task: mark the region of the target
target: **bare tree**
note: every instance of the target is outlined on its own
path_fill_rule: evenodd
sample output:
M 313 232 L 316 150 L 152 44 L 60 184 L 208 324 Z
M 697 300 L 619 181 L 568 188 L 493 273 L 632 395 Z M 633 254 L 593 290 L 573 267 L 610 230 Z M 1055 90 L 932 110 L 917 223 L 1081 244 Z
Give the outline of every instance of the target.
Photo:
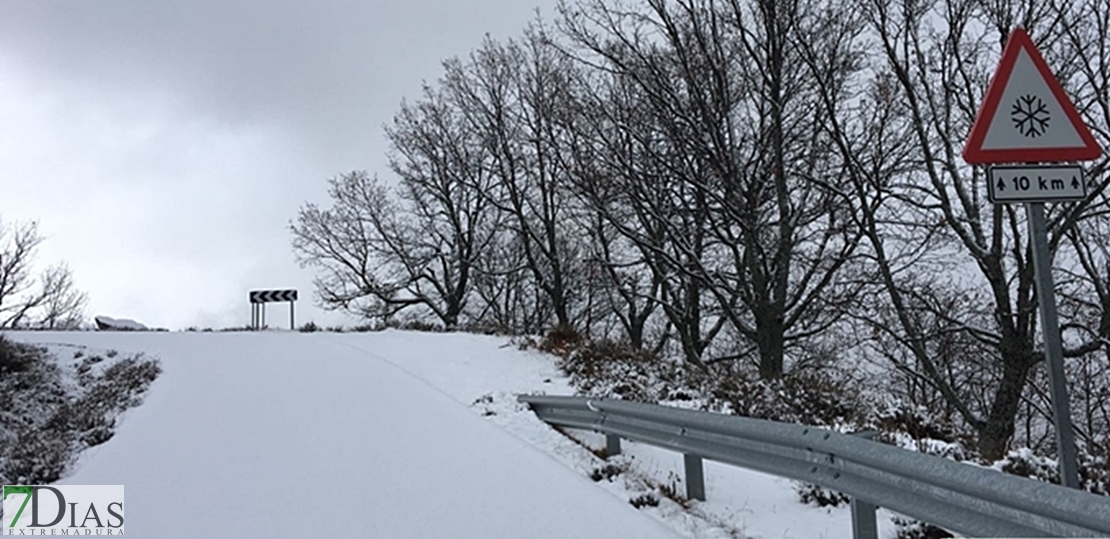
M 630 342 L 641 347 L 647 334 L 647 322 L 660 311 L 666 327 L 652 348 L 658 350 L 672 337 L 682 357 L 689 363 L 704 366 L 703 356 L 727 320 L 714 311 L 715 301 L 705 290 L 704 278 L 690 268 L 700 267 L 708 249 L 707 205 L 698 203 L 697 193 L 688 182 L 674 181 L 672 173 L 678 163 L 689 161 L 668 137 L 665 129 L 649 107 L 642 106 L 647 100 L 644 90 L 629 77 L 619 72 L 579 86 L 584 90 L 580 98 L 582 119 L 574 148 L 571 184 L 594 220 L 587 227 L 596 246 L 595 258 L 604 266 L 616 315 Z
M 639 9 L 597 1 L 563 7 L 565 32 L 590 61 L 636 89 L 638 106 L 648 111 L 655 133 L 636 139 L 659 168 L 658 183 L 639 183 L 646 196 L 634 205 L 653 217 L 670 249 L 646 241 L 652 234 L 640 235 L 637 243 L 674 271 L 689 274 L 683 289 L 663 287 L 664 295 L 683 298 L 681 312 L 697 321 L 693 333 L 701 334 L 702 295 L 715 301 L 713 312 L 752 347 L 762 376 L 773 377 L 783 374 L 787 352 L 793 345 L 819 336 L 839 319 L 838 310 L 827 307 L 851 296 L 852 288 L 836 278 L 840 269 L 850 258 L 861 236 L 849 228 L 826 185 L 836 183 L 842 171 L 826 158 L 832 152 L 821 123 L 829 113 L 816 98 L 811 80 L 794 44 L 802 38 L 828 40 L 821 32 L 802 32 L 816 23 L 824 7 L 788 2 L 715 2 L 711 0 L 649 0 Z M 814 58 L 838 73 L 854 70 L 854 51 L 834 47 L 832 56 Z M 676 327 L 689 359 L 699 362 L 706 343 Z M 664 207 L 643 204 L 662 192 Z M 638 230 L 623 229 L 634 236 L 650 230 L 642 221 Z M 708 335 L 721 328 L 714 322 Z M 736 359 L 743 353 L 716 359 Z
M 566 189 L 566 160 L 564 156 L 563 115 L 568 114 L 572 66 L 551 44 L 544 27 L 536 23 L 527 30 L 522 40 L 502 44 L 489 39 L 466 61 L 449 61 L 444 79 L 444 89 L 490 155 L 490 170 L 495 182 L 484 193 L 488 202 L 496 207 L 505 218 L 504 226 L 513 236 L 509 243 L 519 247 L 533 284 L 543 292 L 553 311 L 556 325 L 574 327 L 577 321 L 574 315 L 582 284 L 576 281 L 582 253 L 568 226 L 569 195 Z M 504 273 L 506 268 L 490 269 L 494 273 Z
M 432 263 L 423 270 L 436 294 L 444 299 L 442 309 L 436 313 L 448 327 L 455 327 L 464 313 L 474 285 L 473 280 L 482 253 L 493 244 L 502 218 L 485 194 L 493 188 L 495 179 L 489 170 L 489 154 L 458 109 L 438 90 L 428 87 L 423 100 L 412 106 L 404 105 L 387 132 L 393 148 L 391 167 L 400 179 L 399 195 L 416 221 L 415 239 L 418 243 L 410 247 Z
M 37 325 L 45 329 L 76 329 L 84 322 L 84 308 L 87 303 L 87 294 L 74 288 L 72 273 L 65 263 L 52 266 L 45 270 L 41 278 L 41 285 L 43 301 Z
M 984 198 L 984 170 L 964 165 L 959 155 L 1002 45 L 1014 25 L 1026 26 L 1047 56 L 1069 57 L 1057 15 L 1050 4 L 1038 2 L 984 2 L 972 0 L 945 0 L 913 3 L 867 0 L 859 5 L 875 38 L 882 62 L 876 65 L 896 116 L 889 121 L 905 124 L 909 138 L 892 138 L 910 152 L 874 166 L 859 158 L 869 152 L 845 149 L 860 182 L 881 187 L 858 200 L 881 281 L 890 300 L 888 321 L 873 317 L 875 328 L 905 346 L 913 360 L 896 362 L 896 366 L 928 383 L 978 433 L 980 454 L 987 459 L 1001 458 L 1012 439 L 1026 388 L 1043 355 L 1036 341 L 1037 312 L 1033 270 L 1023 212 L 1012 206 L 992 206 Z M 1098 200 L 1094 199 L 1079 204 L 1055 204 L 1049 216 L 1050 248 L 1055 252 Z M 973 353 L 945 356 L 946 342 Z M 1105 188 L 1105 177 L 1097 179 L 1096 194 Z M 1062 63 L 1062 79 L 1069 80 L 1068 63 Z M 978 369 L 978 375 L 969 375 L 968 368 Z
M 87 296 L 74 288 L 71 271 L 65 264 L 53 265 L 36 278 L 33 271 L 35 253 L 42 241 L 36 222 L 15 223 L 10 229 L 0 221 L 0 328 L 39 327 L 54 329 L 71 329 L 79 326 L 83 320 Z
M 323 209 L 308 203 L 299 210 L 297 220 L 289 226 L 293 236 L 293 248 L 301 265 L 317 267 L 321 270 L 315 280 L 316 292 L 325 308 L 339 309 L 365 317 L 387 317 L 408 306 L 424 304 L 425 298 L 402 295 L 412 280 L 412 273 L 401 258 L 407 259 L 409 254 L 394 241 L 404 233 L 397 219 L 397 210 L 385 187 L 361 170 L 328 179 L 330 196 L 335 204 L 331 209 Z
M 479 253 L 475 278 L 475 291 L 479 300 L 473 316 L 476 324 L 494 330 L 519 334 L 538 334 L 548 328 L 554 316 L 550 300 L 544 292 L 535 286 L 524 251 L 520 244 L 520 235 L 511 229 L 502 227 L 487 247 Z
M 421 307 L 431 312 L 446 328 L 458 326 L 473 289 L 472 273 L 480 253 L 490 243 L 495 219 L 480 191 L 486 181 L 480 148 L 475 147 L 454 112 L 429 88 L 423 100 L 412 106 L 403 106 L 388 134 L 395 150 L 391 163 L 400 180 L 395 199 L 383 184 L 360 170 L 329 180 L 329 193 L 335 206 L 324 210 L 310 203 L 301 208 L 296 222 L 291 225 L 294 249 L 301 264 L 319 267 L 322 271 L 316 280 L 318 296 L 326 307 L 346 310 L 362 316 L 387 318 L 409 307 Z

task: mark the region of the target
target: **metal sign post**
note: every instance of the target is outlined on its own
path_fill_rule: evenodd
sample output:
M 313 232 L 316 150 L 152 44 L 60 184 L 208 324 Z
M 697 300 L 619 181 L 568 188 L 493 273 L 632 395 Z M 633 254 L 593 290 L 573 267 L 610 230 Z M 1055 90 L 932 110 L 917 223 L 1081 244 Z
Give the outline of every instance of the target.
M 1058 463 L 1062 484 L 1072 488 L 1079 488 L 1077 459 L 1064 366 L 1061 334 L 1057 314 L 1051 258 L 1047 240 L 1047 228 L 1044 212 L 1044 204 L 1040 202 L 1026 203 L 1028 224 L 1031 240 L 1038 299 L 1042 322 L 1042 328 L 1054 411 L 1059 459 Z
M 1070 165 L 1038 166 L 1027 163 L 1056 163 L 1097 159 L 1102 150 L 1025 30 L 1017 28 L 1009 35 L 997 70 L 989 85 L 986 96 L 974 122 L 963 153 L 966 163 L 977 164 L 1026 163 L 1026 165 L 993 167 L 988 174 L 988 198 L 995 204 L 1025 202 L 1045 350 L 1052 395 L 1060 477 L 1065 486 L 1079 488 L 1078 469 L 1052 272 L 1052 259 L 1048 244 L 1044 205 L 1048 201 L 1083 200 L 1088 194 L 1081 167 Z

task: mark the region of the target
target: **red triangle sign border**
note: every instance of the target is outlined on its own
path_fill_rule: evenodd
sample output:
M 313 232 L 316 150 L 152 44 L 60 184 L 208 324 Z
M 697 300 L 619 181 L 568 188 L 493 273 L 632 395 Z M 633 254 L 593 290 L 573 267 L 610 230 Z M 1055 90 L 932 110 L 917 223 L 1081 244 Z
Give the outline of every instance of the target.
M 1073 104 L 1024 29 L 1016 27 L 1010 35 L 1004 48 L 999 65 L 989 84 L 986 96 L 978 112 L 963 151 L 964 161 L 973 164 L 1059 162 L 1097 159 L 1101 154 L 1101 149 Z M 1026 52 L 1065 113 L 1070 123 L 1082 141 L 1083 146 L 1061 147 L 996 149 L 984 149 L 983 146 L 1008 84 L 1015 65 L 1022 50 Z

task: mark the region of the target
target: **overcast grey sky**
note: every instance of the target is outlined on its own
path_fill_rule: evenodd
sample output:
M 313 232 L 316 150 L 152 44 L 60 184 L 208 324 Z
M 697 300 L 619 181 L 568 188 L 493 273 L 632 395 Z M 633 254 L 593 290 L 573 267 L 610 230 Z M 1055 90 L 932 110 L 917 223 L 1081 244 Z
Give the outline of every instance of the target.
M 298 322 L 349 323 L 344 317 L 318 309 L 311 299 L 313 270 L 297 267 L 286 227 L 304 201 L 327 202 L 325 180 L 345 170 L 364 169 L 389 177 L 382 126 L 390 120 L 403 97 L 417 98 L 422 81 L 435 81 L 443 58 L 467 55 L 488 33 L 499 40 L 517 36 L 538 10 L 551 21 L 556 0 L 315 0 L 311 1 L 3 0 L 0 4 L 0 217 L 5 221 L 36 219 L 46 240 L 39 251 L 39 265 L 68 261 L 78 287 L 90 293 L 90 314 L 134 318 L 146 324 L 172 328 L 243 325 L 249 321 L 248 289 L 297 287 L 305 301 L 298 302 Z M 278 304 L 269 306 L 268 321 L 277 327 L 287 322 L 287 310 Z

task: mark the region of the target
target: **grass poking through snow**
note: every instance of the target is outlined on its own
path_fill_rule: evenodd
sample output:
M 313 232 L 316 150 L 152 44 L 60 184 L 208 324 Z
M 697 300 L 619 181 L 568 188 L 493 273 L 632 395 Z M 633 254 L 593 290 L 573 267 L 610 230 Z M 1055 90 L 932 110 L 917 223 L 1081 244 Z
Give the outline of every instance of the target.
M 158 362 L 139 355 L 123 357 L 113 350 L 101 355 L 78 351 L 70 364 L 65 364 L 43 348 L 12 342 L 0 335 L 0 484 L 46 484 L 60 479 L 82 450 L 105 442 L 113 437 L 119 413 L 141 403 L 142 396 L 161 372 Z

